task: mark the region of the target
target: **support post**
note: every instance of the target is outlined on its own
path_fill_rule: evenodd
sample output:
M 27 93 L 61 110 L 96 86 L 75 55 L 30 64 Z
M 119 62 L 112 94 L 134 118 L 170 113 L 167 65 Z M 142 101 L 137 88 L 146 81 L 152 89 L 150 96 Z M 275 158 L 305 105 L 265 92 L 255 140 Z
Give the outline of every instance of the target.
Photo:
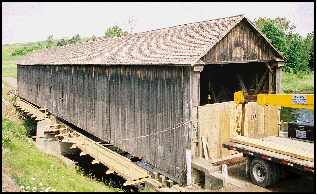
M 195 157 L 197 156 L 202 157 L 202 146 L 199 129 L 198 120 L 199 115 L 198 114 L 198 108 L 200 101 L 200 74 L 203 70 L 204 66 L 202 65 L 194 65 L 193 67 L 191 88 L 192 90 L 191 91 L 192 111 L 192 115 L 191 117 L 194 122 L 194 129 L 197 131 L 192 133 L 194 134 L 195 132 L 195 136 L 193 140 L 192 146 L 193 156 Z
M 223 186 L 226 187 L 227 185 L 228 172 L 228 168 L 226 164 L 223 164 L 222 166 L 222 170 L 223 182 Z
M 192 173 L 191 175 L 192 167 L 192 156 L 191 151 L 190 149 L 186 149 L 186 160 L 187 174 L 187 178 L 186 176 L 187 180 L 186 183 L 188 186 L 192 184 Z
M 276 85 L 276 93 L 283 93 L 282 82 L 282 68 L 284 64 L 284 62 L 276 62 L 277 66 L 276 67 L 276 83 L 275 81 Z
M 268 76 L 269 80 L 269 84 L 268 85 L 269 89 L 269 93 L 272 93 L 274 91 L 273 86 L 274 81 L 273 83 L 274 74 L 273 76 L 274 72 L 268 72 L 269 78 Z

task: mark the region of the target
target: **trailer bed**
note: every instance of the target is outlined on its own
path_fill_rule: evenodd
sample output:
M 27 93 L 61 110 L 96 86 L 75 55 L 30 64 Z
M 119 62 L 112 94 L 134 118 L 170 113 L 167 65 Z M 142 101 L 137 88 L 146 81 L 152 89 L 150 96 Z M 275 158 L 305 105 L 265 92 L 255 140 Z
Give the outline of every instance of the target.
M 257 157 L 277 163 L 289 166 L 293 168 L 314 173 L 314 143 L 305 142 L 292 139 L 288 138 L 276 137 L 272 136 L 259 139 L 245 137 L 241 136 L 238 136 L 231 139 L 230 142 L 224 144 L 224 147 L 233 150 L 244 153 L 245 155 Z

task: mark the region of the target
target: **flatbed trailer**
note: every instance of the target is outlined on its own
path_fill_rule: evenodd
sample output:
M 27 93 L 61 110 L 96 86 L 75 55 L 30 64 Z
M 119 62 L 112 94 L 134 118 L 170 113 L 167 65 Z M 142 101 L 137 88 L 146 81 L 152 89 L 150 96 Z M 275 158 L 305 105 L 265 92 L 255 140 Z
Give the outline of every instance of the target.
M 296 139 L 277 137 L 273 136 L 262 138 L 252 138 L 241 136 L 233 137 L 228 143 L 223 144 L 224 148 L 241 152 L 248 159 L 246 165 L 246 173 L 253 183 L 260 186 L 265 187 L 272 185 L 278 182 L 281 177 L 283 176 L 285 171 L 289 171 L 302 174 L 309 176 L 315 176 L 314 163 L 314 143 L 296 140 Z

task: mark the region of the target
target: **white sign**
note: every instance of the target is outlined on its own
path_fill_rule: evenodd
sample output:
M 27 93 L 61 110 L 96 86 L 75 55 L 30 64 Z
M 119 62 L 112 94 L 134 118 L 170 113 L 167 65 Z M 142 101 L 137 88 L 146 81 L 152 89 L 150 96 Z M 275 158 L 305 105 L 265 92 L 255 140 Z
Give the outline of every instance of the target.
M 293 99 L 293 103 L 296 104 L 307 104 L 307 97 L 304 95 L 294 95 L 292 101 Z

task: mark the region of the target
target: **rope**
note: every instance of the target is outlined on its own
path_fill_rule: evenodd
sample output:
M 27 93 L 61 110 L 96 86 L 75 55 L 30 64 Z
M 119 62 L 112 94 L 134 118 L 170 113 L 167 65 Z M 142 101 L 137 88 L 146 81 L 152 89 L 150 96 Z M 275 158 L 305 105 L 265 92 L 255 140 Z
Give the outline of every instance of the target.
M 126 141 L 130 140 L 143 138 L 156 135 L 162 133 L 169 131 L 175 130 L 180 128 L 180 127 L 184 126 L 188 124 L 191 124 L 195 121 L 190 120 L 189 121 L 181 122 L 182 123 L 177 123 L 175 127 L 170 127 L 154 133 L 141 136 L 132 138 L 121 139 L 121 141 Z

